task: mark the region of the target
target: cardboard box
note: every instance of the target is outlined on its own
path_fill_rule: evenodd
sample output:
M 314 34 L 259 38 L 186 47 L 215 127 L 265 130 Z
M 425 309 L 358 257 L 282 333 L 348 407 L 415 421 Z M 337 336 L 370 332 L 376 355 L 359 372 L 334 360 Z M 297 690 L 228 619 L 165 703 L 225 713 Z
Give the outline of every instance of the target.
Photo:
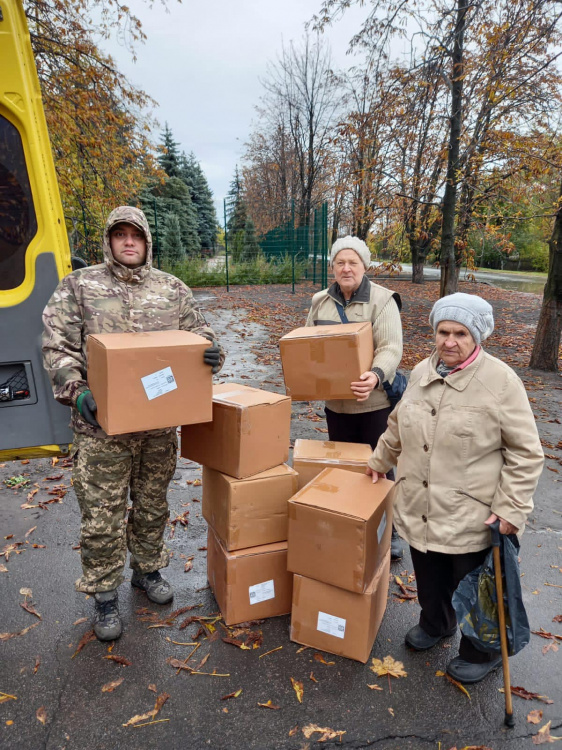
M 368 322 L 361 323 L 325 325 L 299 328 L 282 337 L 279 342 L 286 390 L 293 400 L 356 399 L 350 387 L 351 382 L 358 381 L 361 374 L 371 369 L 374 355 L 372 325 Z
M 241 479 L 285 463 L 288 459 L 290 436 L 291 400 L 286 396 L 234 383 L 226 383 L 213 387 L 213 409 L 212 422 L 202 425 L 182 426 L 181 437 L 181 455 L 225 474 Z
M 367 444 L 314 440 L 296 439 L 293 454 L 293 467 L 298 473 L 298 486 L 299 490 L 311 481 L 325 468 L 340 468 L 365 474 L 367 463 L 372 454 L 372 448 Z
M 388 550 L 364 594 L 353 593 L 300 575 L 294 576 L 290 640 L 310 647 L 366 663 L 369 657 L 386 608 L 389 584 L 390 562 L 390 553 Z
M 289 501 L 288 558 L 288 567 L 292 572 L 357 593 L 363 593 L 368 585 L 390 546 L 392 519 L 392 499 L 390 491 L 395 483 L 383 477 L 375 485 L 367 475 L 340 469 L 324 469 L 324 470 Z
M 209 582 L 222 614 L 226 625 L 287 614 L 291 611 L 292 589 L 292 575 L 287 570 L 287 542 L 280 542 L 229 552 L 223 547 L 213 530 L 209 528 L 208 534 L 207 573 Z
M 288 521 L 288 500 L 297 492 L 298 475 L 291 467 L 284 464 L 243 479 L 238 479 L 206 467 L 203 468 L 202 515 L 212 527 L 226 549 L 232 551 L 279 541 L 286 541 Z
M 185 423 L 209 422 L 212 417 L 212 369 L 203 362 L 203 353 L 210 345 L 209 340 L 196 334 L 181 330 L 89 335 L 87 341 L 88 383 L 97 405 L 97 419 L 107 434 L 111 435 L 178 426 Z

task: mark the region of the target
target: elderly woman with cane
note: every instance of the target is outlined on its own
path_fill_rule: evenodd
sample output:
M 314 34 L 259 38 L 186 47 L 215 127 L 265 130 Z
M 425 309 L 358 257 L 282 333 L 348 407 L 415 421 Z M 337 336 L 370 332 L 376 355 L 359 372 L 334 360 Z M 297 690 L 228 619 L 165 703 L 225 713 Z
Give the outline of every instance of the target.
M 435 350 L 413 369 L 406 392 L 389 419 L 388 426 L 371 457 L 367 471 L 374 482 L 392 466 L 397 466 L 394 506 L 395 527 L 410 545 L 421 609 L 419 623 L 407 631 L 405 643 L 417 651 L 428 650 L 444 638 L 454 634 L 457 622 L 451 599 L 462 577 L 482 564 L 491 546 L 489 525 L 499 519 L 500 534 L 522 534 L 526 519 L 533 507 L 533 497 L 544 460 L 536 425 L 522 381 L 509 366 L 486 352 L 481 345 L 494 329 L 493 311 L 488 302 L 478 296 L 458 293 L 437 300 L 428 318 L 435 334 Z M 501 656 L 477 650 L 465 636 L 461 635 L 459 655 L 446 666 L 450 676 L 463 683 L 477 683 L 501 664 Z
M 357 400 L 330 400 L 325 402 L 325 410 L 329 439 L 335 441 L 370 444 L 373 449 L 386 428 L 388 417 L 392 408 L 383 384 L 392 383 L 402 356 L 402 329 L 400 316 L 401 300 L 398 294 L 370 281 L 364 272 L 370 267 L 371 259 L 369 248 L 363 240 L 353 236 L 337 239 L 331 248 L 330 263 L 336 280 L 329 288 L 314 295 L 306 324 L 310 326 L 355 323 L 369 321 L 372 325 L 375 354 L 370 371 L 362 373 L 358 381 L 351 383 L 351 389 Z M 400 560 L 403 554 L 401 541 L 393 527 L 391 545 L 391 560 Z

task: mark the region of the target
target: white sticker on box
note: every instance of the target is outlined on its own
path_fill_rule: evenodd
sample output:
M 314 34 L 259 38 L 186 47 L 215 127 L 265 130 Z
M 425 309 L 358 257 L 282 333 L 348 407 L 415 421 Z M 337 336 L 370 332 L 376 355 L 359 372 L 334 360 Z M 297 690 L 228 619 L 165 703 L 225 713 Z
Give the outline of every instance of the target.
M 249 587 L 249 597 L 251 605 L 275 598 L 274 580 L 272 579 Z
M 343 639 L 345 635 L 346 620 L 320 611 L 318 613 L 317 630 L 336 637 Z
M 380 544 L 387 525 L 386 511 L 384 511 L 380 522 L 378 527 L 377 532 L 378 543 Z
M 163 369 L 141 378 L 144 389 L 149 400 L 156 398 L 176 389 L 178 387 L 172 371 L 171 367 L 167 367 Z

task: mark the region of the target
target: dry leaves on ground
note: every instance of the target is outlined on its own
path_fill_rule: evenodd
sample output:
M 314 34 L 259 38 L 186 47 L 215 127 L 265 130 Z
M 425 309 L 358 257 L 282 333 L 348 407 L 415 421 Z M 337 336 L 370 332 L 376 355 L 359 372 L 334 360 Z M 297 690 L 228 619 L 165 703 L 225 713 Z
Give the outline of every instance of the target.
M 258 702 L 258 706 L 274 710 L 279 710 L 280 706 L 276 705 L 270 700 L 266 701 L 268 702 L 262 703 Z
M 36 717 L 39 722 L 44 725 L 47 723 L 47 714 L 44 706 L 42 706 L 37 709 L 36 713 Z
M 298 681 L 291 677 L 290 679 L 294 690 L 296 694 L 298 702 L 302 704 L 304 690 L 302 682 Z
M 96 640 L 96 636 L 92 628 L 91 630 L 85 632 L 79 642 L 75 652 L 74 653 L 71 658 L 74 659 L 77 654 L 90 642 Z
M 105 659 L 113 661 L 123 666 L 132 666 L 132 662 L 126 658 L 122 656 L 110 654 L 103 657 Z
M 440 670 L 436 671 L 436 676 L 441 677 L 446 677 L 446 679 L 464 694 L 471 700 L 471 697 L 467 689 L 461 683 L 457 681 L 448 674 Z
M 562 740 L 562 737 L 554 736 L 550 734 L 551 720 L 540 729 L 537 734 L 532 737 L 533 743 L 536 745 L 548 743 L 553 743 L 557 741 Z
M 237 698 L 241 695 L 242 691 L 242 688 L 239 689 L 229 694 L 225 695 L 221 697 L 221 700 L 227 700 Z
M 316 651 L 313 658 L 317 661 L 323 664 L 328 665 L 335 665 L 335 661 L 326 661 L 325 657 L 320 653 Z
M 511 686 L 511 693 L 517 696 L 526 700 L 538 700 L 546 704 L 552 704 L 554 701 L 547 696 L 541 695 L 537 693 L 531 692 L 522 687 L 518 686 Z M 503 693 L 505 688 L 500 688 L 499 691 Z
M 115 680 L 107 683 L 102 686 L 101 691 L 105 693 L 108 692 L 113 692 L 116 688 L 120 686 L 125 679 L 122 677 Z
M 390 656 L 386 656 L 382 661 L 374 658 L 372 660 L 372 664 L 369 668 L 376 674 L 380 676 L 388 675 L 397 678 L 402 677 L 406 677 L 407 673 L 404 669 L 403 663 L 395 660 Z
M 41 623 L 37 622 L 32 625 L 27 627 L 20 631 L 14 632 L 10 632 L 0 633 L 0 641 L 5 641 L 12 638 L 22 636 L 29 632 L 31 630 L 36 627 Z
M 16 696 L 9 694 L 4 693 L 0 691 L 0 703 L 2 703 L 11 700 L 17 700 L 17 696 Z
M 537 709 L 530 712 L 527 716 L 527 723 L 539 724 L 542 719 L 543 715 L 543 711 L 541 709 Z
M 341 738 L 347 731 L 342 731 L 334 730 L 328 727 L 320 727 L 314 724 L 310 724 L 303 727 L 302 731 L 306 739 L 310 739 L 314 733 L 319 733 L 321 736 L 315 740 L 320 743 L 325 742 L 329 740 Z
M 157 697 L 155 705 L 153 709 L 143 714 L 135 715 L 124 724 L 121 726 L 125 727 L 137 725 L 147 720 L 154 719 L 168 699 L 169 699 L 170 695 L 166 693 L 162 693 Z

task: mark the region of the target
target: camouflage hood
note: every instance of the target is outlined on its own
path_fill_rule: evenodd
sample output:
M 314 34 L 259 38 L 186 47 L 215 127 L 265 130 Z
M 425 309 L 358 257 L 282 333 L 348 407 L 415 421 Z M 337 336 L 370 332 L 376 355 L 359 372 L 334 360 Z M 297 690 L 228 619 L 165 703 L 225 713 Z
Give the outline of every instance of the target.
M 122 281 L 136 283 L 141 283 L 152 267 L 152 239 L 149 226 L 146 217 L 140 209 L 130 206 L 119 206 L 111 212 L 106 223 L 103 239 L 103 249 L 104 261 L 112 274 Z M 145 263 L 138 268 L 132 269 L 125 266 L 115 260 L 111 251 L 109 235 L 112 228 L 117 224 L 123 222 L 132 224 L 140 229 L 146 237 L 147 251 Z

